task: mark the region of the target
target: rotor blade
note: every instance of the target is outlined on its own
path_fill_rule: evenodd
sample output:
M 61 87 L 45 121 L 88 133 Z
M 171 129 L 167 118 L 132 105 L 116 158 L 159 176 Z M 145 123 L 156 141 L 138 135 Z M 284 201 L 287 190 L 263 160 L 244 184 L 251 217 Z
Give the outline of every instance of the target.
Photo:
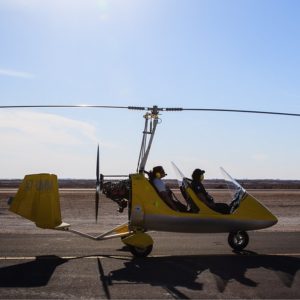
M 138 110 L 151 111 L 156 114 L 160 111 L 174 112 L 177 111 L 192 111 L 215 112 L 221 112 L 242 113 L 261 114 L 276 115 L 291 116 L 295 116 L 299 117 L 300 115 L 299 113 L 279 112 L 270 111 L 248 110 L 231 109 L 213 108 L 182 108 L 178 107 L 168 108 L 158 107 L 155 105 L 151 107 L 127 106 L 100 105 L 81 104 L 75 105 L 59 105 L 53 104 L 55 105 L 0 105 L 0 109 L 28 108 L 94 108 L 121 109 Z
M 242 113 L 263 114 L 276 115 L 291 116 L 295 116 L 300 117 L 300 114 L 296 113 L 280 112 L 266 111 L 250 110 L 246 110 L 228 109 L 208 108 L 183 108 L 180 110 L 185 111 L 197 111 L 216 112 L 223 112 Z
M 48 104 L 42 105 L 39 104 L 35 105 L 0 105 L 0 109 L 5 109 L 26 108 L 94 108 L 115 109 L 125 109 L 134 110 L 147 111 L 151 111 L 157 114 L 159 112 L 157 111 L 170 110 L 179 110 L 175 108 L 173 109 L 169 109 L 159 108 L 156 106 L 150 107 L 130 106 L 124 106 L 104 105 L 84 104 L 79 104 L 75 105 L 71 104 L 72 105 L 64 104 L 60 104 L 62 105 L 56 104 Z
M 91 105 L 87 104 L 69 105 L 55 105 L 57 104 L 50 105 L 52 104 L 41 105 L 37 104 L 39 105 L 1 105 L 0 108 L 43 108 L 108 108 L 127 109 L 131 109 L 130 107 L 126 106 L 119 106 L 101 105 Z M 135 108 L 138 109 L 139 109 L 139 107 Z

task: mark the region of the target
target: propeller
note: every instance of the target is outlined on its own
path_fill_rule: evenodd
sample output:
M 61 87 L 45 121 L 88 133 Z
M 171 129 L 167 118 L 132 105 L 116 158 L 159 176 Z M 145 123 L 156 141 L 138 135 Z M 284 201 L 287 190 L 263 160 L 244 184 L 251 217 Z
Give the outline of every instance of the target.
M 96 169 L 96 185 L 95 202 L 95 218 L 97 224 L 98 214 L 99 206 L 99 202 L 101 186 L 100 174 L 99 161 L 99 146 L 98 144 L 97 151 Z

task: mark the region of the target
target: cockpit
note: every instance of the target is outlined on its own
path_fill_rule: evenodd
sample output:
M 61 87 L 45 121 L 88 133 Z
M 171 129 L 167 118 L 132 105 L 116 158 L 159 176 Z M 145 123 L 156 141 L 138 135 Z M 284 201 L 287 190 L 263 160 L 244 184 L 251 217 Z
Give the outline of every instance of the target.
M 245 189 L 234 179 L 221 167 L 221 171 L 231 199 L 230 198 L 229 211 L 225 213 L 233 213 L 239 206 L 246 193 Z M 191 182 L 192 180 L 184 176 L 184 175 L 172 161 L 173 168 L 174 167 L 177 178 L 178 184 L 180 188 L 182 195 L 186 201 L 188 206 L 188 211 L 195 213 L 199 212 L 199 209 L 192 199 L 189 195 L 187 191 L 188 188 L 191 188 Z

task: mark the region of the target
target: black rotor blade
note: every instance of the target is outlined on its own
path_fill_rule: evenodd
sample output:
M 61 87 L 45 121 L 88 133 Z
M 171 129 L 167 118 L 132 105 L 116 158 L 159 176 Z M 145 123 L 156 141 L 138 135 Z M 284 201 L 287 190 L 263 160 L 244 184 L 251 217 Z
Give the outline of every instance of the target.
M 279 112 L 270 111 L 248 110 L 231 109 L 211 108 L 179 108 L 181 107 L 166 108 L 155 106 L 150 107 L 128 106 L 99 105 L 80 104 L 76 105 L 59 105 L 53 104 L 55 105 L 0 105 L 0 109 L 28 108 L 96 108 L 121 109 L 138 110 L 151 111 L 157 113 L 160 111 L 191 111 L 215 112 L 223 112 L 240 113 L 261 114 L 276 115 L 291 116 L 295 116 L 299 117 L 300 115 L 299 113 Z
M 4 109 L 5 108 L 47 108 L 114 108 L 123 109 L 127 109 L 130 107 L 124 106 L 118 106 L 100 105 L 91 105 L 87 104 L 69 105 L 62 105 L 50 104 L 42 105 L 36 104 L 38 105 L 1 105 L 0 108 Z
M 245 110 L 231 109 L 227 109 L 209 108 L 182 108 L 181 111 L 194 111 L 219 112 L 223 112 L 242 113 L 263 114 L 276 115 L 291 116 L 295 116 L 299 117 L 300 115 L 300 114 L 296 113 L 282 112 L 264 111 L 254 110 Z
M 123 106 L 105 105 L 81 104 L 75 105 L 61 104 L 63 105 L 55 104 L 50 104 L 42 105 L 36 104 L 38 105 L 0 105 L 0 109 L 6 109 L 25 108 L 94 108 L 113 109 L 120 109 L 139 110 L 151 110 L 153 109 L 149 107 L 129 106 Z

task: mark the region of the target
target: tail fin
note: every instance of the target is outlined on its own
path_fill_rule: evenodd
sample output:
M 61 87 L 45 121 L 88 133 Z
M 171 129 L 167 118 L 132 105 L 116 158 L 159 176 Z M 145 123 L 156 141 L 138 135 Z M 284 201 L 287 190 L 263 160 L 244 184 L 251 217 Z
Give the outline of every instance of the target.
M 16 195 L 13 199 L 9 210 L 35 223 L 37 227 L 52 229 L 62 224 L 61 215 L 59 197 L 57 176 L 53 174 L 35 174 L 33 175 L 26 175 L 23 180 Z

